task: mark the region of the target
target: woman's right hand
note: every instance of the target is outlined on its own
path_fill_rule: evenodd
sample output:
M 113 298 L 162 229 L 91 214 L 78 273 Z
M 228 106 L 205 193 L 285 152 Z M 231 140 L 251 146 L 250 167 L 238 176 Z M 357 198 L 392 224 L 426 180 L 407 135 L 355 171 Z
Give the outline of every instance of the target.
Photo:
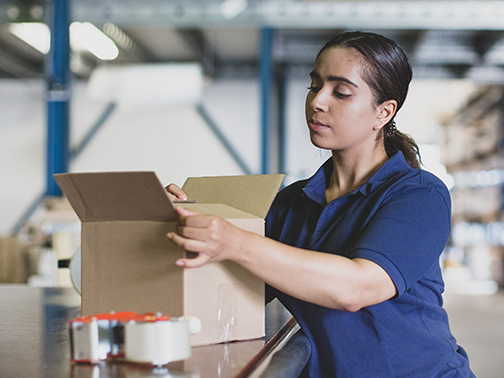
M 168 194 L 168 195 L 172 201 L 187 201 L 188 199 L 187 195 L 183 192 L 181 188 L 175 184 L 171 183 L 165 189 L 167 190 Z

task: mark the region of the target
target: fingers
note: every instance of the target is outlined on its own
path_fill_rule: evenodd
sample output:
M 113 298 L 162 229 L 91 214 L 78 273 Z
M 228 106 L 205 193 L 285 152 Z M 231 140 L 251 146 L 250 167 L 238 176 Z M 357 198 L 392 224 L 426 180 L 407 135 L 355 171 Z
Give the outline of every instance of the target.
M 182 248 L 186 251 L 191 252 L 198 252 L 204 251 L 205 245 L 203 241 L 192 239 L 180 235 L 174 232 L 168 232 L 167 236 L 172 242 Z
M 186 209 L 180 206 L 175 206 L 176 211 L 177 211 L 180 216 L 185 217 L 193 215 L 195 215 L 200 214 L 197 212 L 192 210 Z
M 203 241 L 208 242 L 212 240 L 206 228 L 198 227 L 191 227 L 177 226 L 176 234 L 186 239 L 197 241 Z M 191 252 L 199 252 L 199 250 L 191 250 Z
M 186 258 L 177 260 L 176 264 L 181 267 L 188 268 L 197 268 L 203 266 L 209 262 L 210 262 L 210 257 L 207 255 L 201 253 L 200 252 L 196 258 L 188 259 Z
M 171 232 L 166 235 L 173 243 L 181 247 L 185 250 L 191 252 L 199 252 L 197 257 L 189 259 L 187 258 L 183 258 L 176 261 L 176 264 L 181 267 L 192 268 L 200 267 L 210 262 L 211 258 L 209 255 L 198 251 L 202 250 L 202 243 L 196 240 L 187 239 L 175 233 Z
M 175 206 L 176 210 L 179 214 L 178 225 L 178 230 L 185 227 L 194 228 L 203 228 L 207 229 L 212 227 L 216 227 L 218 222 L 219 218 L 212 215 L 206 214 L 202 214 L 195 211 L 186 209 L 179 206 Z
M 172 195 L 177 199 L 182 201 L 186 201 L 188 199 L 187 195 L 183 192 L 181 188 L 175 184 L 171 183 L 173 184 L 169 184 L 165 189 L 169 192 L 168 193 Z
M 226 223 L 221 221 L 219 218 L 212 215 L 202 214 L 184 208 L 176 205 L 176 209 L 179 214 L 179 221 L 175 232 L 170 232 L 166 235 L 172 242 L 187 251 L 199 253 L 197 257 L 193 259 L 178 259 L 177 265 L 190 268 L 201 266 L 213 261 L 220 261 L 224 258 L 220 252 L 222 251 L 222 236 L 225 235 Z

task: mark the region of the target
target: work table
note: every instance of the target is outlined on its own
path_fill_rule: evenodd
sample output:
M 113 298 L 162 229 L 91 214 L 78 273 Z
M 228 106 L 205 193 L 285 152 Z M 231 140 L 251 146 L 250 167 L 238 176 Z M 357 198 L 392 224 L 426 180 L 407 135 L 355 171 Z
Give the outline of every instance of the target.
M 157 367 L 114 361 L 103 361 L 95 365 L 71 363 L 70 356 L 68 321 L 80 315 L 80 296 L 73 288 L 42 288 L 19 285 L 0 285 L 0 377 L 5 378 L 90 378 L 117 377 L 126 378 L 141 377 L 172 378 L 277 377 L 297 377 L 309 358 L 310 350 L 309 343 L 297 324 L 279 302 L 275 300 L 266 306 L 266 337 L 259 339 L 211 345 L 192 348 L 192 356 L 187 360 L 171 363 L 162 367 Z

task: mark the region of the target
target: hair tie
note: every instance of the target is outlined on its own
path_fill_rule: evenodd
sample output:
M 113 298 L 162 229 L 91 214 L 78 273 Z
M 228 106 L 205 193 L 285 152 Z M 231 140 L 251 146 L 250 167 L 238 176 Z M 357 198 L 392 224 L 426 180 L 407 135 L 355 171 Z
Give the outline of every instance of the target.
M 387 132 L 387 136 L 391 136 L 395 134 L 395 132 L 397 129 L 395 120 L 392 120 L 390 123 L 390 125 Z

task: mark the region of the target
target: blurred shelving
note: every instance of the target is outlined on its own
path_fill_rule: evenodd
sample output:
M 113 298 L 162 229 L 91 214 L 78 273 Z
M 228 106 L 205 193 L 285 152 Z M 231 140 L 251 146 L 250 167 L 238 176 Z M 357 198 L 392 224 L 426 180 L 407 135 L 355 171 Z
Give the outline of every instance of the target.
M 442 160 L 453 180 L 453 186 L 451 190 L 453 207 L 452 212 L 452 235 L 444 259 L 448 279 L 454 277 L 460 280 L 461 274 L 479 281 L 494 281 L 500 286 L 504 285 L 503 261 L 504 251 L 504 153 L 503 149 L 504 135 L 503 131 L 504 113 L 504 87 L 492 85 L 480 87 L 455 115 L 444 120 L 443 125 L 444 142 L 442 148 Z M 460 272 L 455 271 L 459 268 Z

